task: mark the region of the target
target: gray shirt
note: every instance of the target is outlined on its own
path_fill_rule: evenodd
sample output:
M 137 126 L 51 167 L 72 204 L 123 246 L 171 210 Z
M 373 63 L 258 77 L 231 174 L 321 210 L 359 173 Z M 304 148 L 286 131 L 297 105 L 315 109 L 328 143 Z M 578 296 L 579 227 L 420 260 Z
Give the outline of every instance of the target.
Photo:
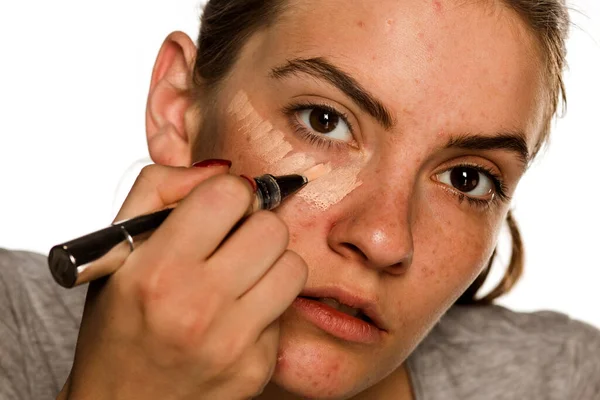
M 408 359 L 408 366 L 416 400 L 501 400 L 505 399 L 600 400 L 600 331 L 588 325 L 554 312 L 516 313 L 498 306 L 456 306 L 450 309 Z M 44 256 L 23 252 L 11 252 L 0 249 L 0 400 L 39 400 L 55 398 L 66 378 L 71 367 L 85 295 L 86 287 L 66 290 L 54 283 L 49 273 Z

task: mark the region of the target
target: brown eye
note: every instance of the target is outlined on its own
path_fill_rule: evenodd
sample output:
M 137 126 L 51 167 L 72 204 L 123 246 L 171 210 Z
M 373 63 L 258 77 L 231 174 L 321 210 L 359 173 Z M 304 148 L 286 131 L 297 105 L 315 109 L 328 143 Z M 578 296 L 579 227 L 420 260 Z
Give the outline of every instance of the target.
M 296 111 L 298 120 L 309 134 L 320 137 L 325 137 L 329 140 L 341 141 L 348 143 L 353 140 L 353 134 L 349 124 L 344 114 L 337 112 L 333 109 L 327 107 L 311 106 L 307 106 Z
M 451 170 L 450 176 L 450 180 L 453 187 L 462 192 L 468 193 L 474 190 L 478 186 L 480 179 L 480 173 L 476 170 L 472 168 L 464 167 L 456 167 Z
M 485 197 L 495 192 L 495 186 L 494 182 L 488 173 L 482 171 L 477 168 L 466 166 L 456 166 L 437 175 L 437 179 L 441 182 L 453 188 L 458 191 L 469 195 L 472 197 Z
M 331 132 L 338 126 L 340 119 L 339 115 L 327 110 L 319 108 L 314 108 L 310 113 L 309 117 L 310 127 L 316 131 L 320 133 L 327 134 Z

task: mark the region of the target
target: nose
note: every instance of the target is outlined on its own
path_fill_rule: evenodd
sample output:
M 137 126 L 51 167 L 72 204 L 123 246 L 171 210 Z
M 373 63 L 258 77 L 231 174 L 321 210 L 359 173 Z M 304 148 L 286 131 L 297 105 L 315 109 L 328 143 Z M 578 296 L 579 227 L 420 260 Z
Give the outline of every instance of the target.
M 412 262 L 413 254 L 413 247 L 411 197 L 407 190 L 402 193 L 398 190 L 382 190 L 378 192 L 372 192 L 367 187 L 356 189 L 352 200 L 345 204 L 345 208 L 331 229 L 328 236 L 328 244 L 331 249 L 342 256 L 349 259 L 358 260 L 370 268 L 382 270 L 394 274 L 399 274 L 405 272 Z M 366 192 L 371 192 L 368 196 Z

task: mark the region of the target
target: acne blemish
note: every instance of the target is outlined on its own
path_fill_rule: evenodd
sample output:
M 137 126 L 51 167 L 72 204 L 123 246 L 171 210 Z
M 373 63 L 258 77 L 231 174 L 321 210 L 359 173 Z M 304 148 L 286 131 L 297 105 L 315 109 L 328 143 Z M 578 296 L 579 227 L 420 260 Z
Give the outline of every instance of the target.
M 441 3 L 441 0 L 433 0 L 433 6 L 434 12 L 438 14 L 442 12 L 443 11 L 443 7 Z
M 394 25 L 394 20 L 392 19 L 387 19 L 385 23 L 384 29 L 387 34 L 388 32 L 388 34 L 392 32 Z

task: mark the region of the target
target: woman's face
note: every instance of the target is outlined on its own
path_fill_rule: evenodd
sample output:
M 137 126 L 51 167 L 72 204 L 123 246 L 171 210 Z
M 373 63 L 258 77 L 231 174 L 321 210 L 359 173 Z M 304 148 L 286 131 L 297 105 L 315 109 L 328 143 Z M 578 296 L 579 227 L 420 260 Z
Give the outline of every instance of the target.
M 296 173 L 323 162 L 332 170 L 276 210 L 291 230 L 289 248 L 301 255 L 310 267 L 305 296 L 341 298 L 354 304 L 365 303 L 379 314 L 379 328 L 375 334 L 356 321 L 326 329 L 307 308 L 292 306 L 281 318 L 280 353 L 273 383 L 306 397 L 336 397 L 360 393 L 394 371 L 399 375 L 406 357 L 485 266 L 496 244 L 498 232 L 509 208 L 509 199 L 526 167 L 528 155 L 538 139 L 542 118 L 542 95 L 538 51 L 534 39 L 516 15 L 497 2 L 472 2 L 397 0 L 378 1 L 310 0 L 292 3 L 274 25 L 250 38 L 211 107 L 205 110 L 193 155 L 195 160 L 219 157 L 233 160 L 233 171 L 250 175 Z

